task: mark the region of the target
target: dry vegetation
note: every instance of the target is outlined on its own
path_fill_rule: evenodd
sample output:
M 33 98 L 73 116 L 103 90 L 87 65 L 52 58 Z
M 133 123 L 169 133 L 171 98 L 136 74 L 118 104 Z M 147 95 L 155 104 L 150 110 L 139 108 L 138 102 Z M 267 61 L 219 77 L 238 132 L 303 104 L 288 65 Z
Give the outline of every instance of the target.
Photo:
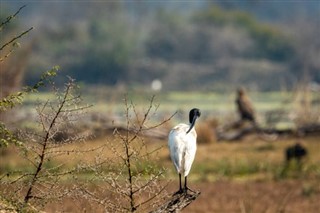
M 142 108 L 138 108 L 136 104 L 126 102 L 120 121 L 105 120 L 101 114 L 86 115 L 68 113 L 60 118 L 58 125 L 50 138 L 49 147 L 53 148 L 54 156 L 48 155 L 42 169 L 42 181 L 48 181 L 45 174 L 62 174 L 53 183 L 49 194 L 56 196 L 46 196 L 40 203 L 32 202 L 36 207 L 48 212 L 103 212 L 108 209 L 112 210 L 147 212 L 165 202 L 171 192 L 175 192 L 178 184 L 178 179 L 169 157 L 166 136 L 173 125 L 184 117 L 183 113 L 178 113 L 174 120 L 164 119 L 169 114 L 157 111 L 159 106 L 153 103 L 153 97 L 151 103 L 143 102 Z M 184 212 L 298 212 L 302 209 L 312 213 L 317 211 L 320 207 L 316 200 L 320 198 L 320 185 L 318 181 L 320 177 L 319 135 L 315 134 L 302 137 L 291 135 L 281 135 L 275 140 L 267 142 L 258 134 L 249 134 L 233 142 L 217 140 L 216 131 L 219 126 L 219 121 L 209 116 L 200 121 L 196 127 L 198 134 L 198 151 L 189 178 L 191 188 L 201 192 L 200 196 L 186 208 Z M 24 154 L 18 146 L 10 146 L 2 150 L 0 166 L 2 191 L 20 193 L 20 198 L 26 195 L 26 188 L 16 188 L 24 185 L 23 181 L 18 185 L 10 184 L 20 180 L 20 174 L 34 174 L 34 165 L 30 165 L 32 159 Z M 284 150 L 298 141 L 308 149 L 309 156 L 304 159 L 301 167 L 294 161 L 288 167 L 284 162 Z M 96 135 L 85 140 L 73 140 L 87 133 Z M 2 196 L 1 208 L 8 208 L 7 203 L 13 202 Z M 133 163 L 132 171 L 128 171 L 128 158 Z M 40 189 L 44 192 L 49 189 L 42 188 L 41 180 L 36 192 Z M 66 125 L 65 119 L 71 118 L 71 125 Z M 144 184 L 151 180 L 152 184 L 144 189 Z M 58 109 L 54 107 L 58 100 L 50 105 L 51 109 Z M 39 106 L 40 117 L 47 118 L 42 112 Z M 109 126 L 113 123 L 118 128 L 114 130 Z M 27 140 L 26 145 L 36 144 Z M 148 204 L 150 198 L 158 198 Z M 140 208 L 144 201 L 148 201 L 146 205 Z M 159 192 L 163 193 L 160 197 L 155 196 Z M 75 113 L 72 109 L 81 109 L 83 108 L 67 108 Z M 73 123 L 80 117 L 79 123 Z M 49 105 L 47 100 L 43 106 Z M 38 161 L 32 161 L 35 166 Z M 36 135 L 31 135 L 32 140 Z M 139 158 L 137 154 L 144 157 Z
M 293 164 L 289 172 L 281 175 L 284 165 L 284 148 L 296 142 L 297 138 L 284 138 L 274 142 L 261 141 L 258 136 L 251 136 L 238 143 L 218 143 L 200 144 L 193 167 L 189 176 L 190 180 L 190 186 L 194 189 L 201 191 L 201 196 L 183 212 L 300 212 L 302 208 L 306 212 L 317 212 L 320 207 L 316 200 L 320 200 L 320 185 L 318 181 L 320 177 L 320 155 L 318 154 L 320 147 L 318 136 L 299 139 L 309 150 L 309 157 L 304 160 L 302 169 L 298 170 Z M 149 138 L 144 138 L 147 150 L 153 150 L 162 146 L 150 160 L 154 170 L 166 167 L 167 171 L 160 181 L 164 183 L 171 179 L 166 191 L 175 191 L 177 186 L 177 178 L 172 165 L 166 145 L 166 141 Z M 72 212 L 87 211 L 104 212 L 101 206 L 93 205 L 84 197 L 80 197 L 76 200 L 66 197 L 57 202 L 51 203 L 45 206 L 45 211 L 50 212 L 63 211 Z M 106 159 L 115 154 L 109 149 L 98 150 L 85 154 L 73 153 L 56 158 L 52 165 L 59 165 L 63 163 L 65 167 L 72 167 L 80 162 L 95 162 L 97 155 Z M 21 169 L 25 168 L 24 162 L 16 159 L 15 148 L 11 147 L 4 152 L 1 162 L 1 171 L 10 168 Z M 108 138 L 99 138 L 77 144 L 68 144 L 62 147 L 63 150 L 92 150 L 96 147 L 104 146 Z M 98 191 L 108 185 L 96 179 L 89 187 L 91 191 Z M 65 179 L 60 182 L 60 187 L 73 188 L 73 180 Z M 85 182 L 92 178 L 94 174 L 83 172 L 78 178 Z
M 21 152 L 21 147 L 11 146 L 1 150 L 0 175 L 2 192 L 12 192 L 11 196 L 27 197 L 29 175 L 33 176 L 37 183 L 31 198 L 37 200 L 31 202 L 30 208 L 35 208 L 50 212 L 64 211 L 69 212 L 102 212 L 106 211 L 129 212 L 148 212 L 158 207 L 168 199 L 168 195 L 176 191 L 178 179 L 169 156 L 166 137 L 171 127 L 185 116 L 179 112 L 173 121 L 168 114 L 158 110 L 159 105 L 154 103 L 151 97 L 151 103 L 143 102 L 141 109 L 131 102 L 125 102 L 120 120 L 105 120 L 101 114 L 71 114 L 87 107 L 71 107 L 67 104 L 67 109 L 62 111 L 62 116 L 55 125 L 46 149 L 40 176 L 35 175 L 34 169 L 37 165 L 39 156 Z M 198 151 L 189 178 L 191 188 L 202 193 L 184 212 L 299 212 L 302 208 L 309 212 L 317 212 L 319 205 L 315 200 L 320 199 L 320 185 L 317 181 L 320 177 L 319 134 L 303 136 L 282 135 L 271 141 L 262 140 L 261 135 L 252 133 L 232 142 L 217 140 L 215 132 L 219 125 L 218 121 L 209 116 L 200 121 L 196 127 L 198 134 Z M 300 167 L 295 161 L 286 166 L 284 160 L 284 150 L 298 141 L 307 148 L 309 154 Z M 44 113 L 56 113 L 59 105 L 64 99 L 59 96 L 58 101 L 46 102 L 37 108 L 43 130 L 48 131 L 46 119 L 53 118 Z M 25 145 L 30 147 L 30 151 L 37 151 L 37 145 L 43 148 L 44 143 L 37 144 L 37 134 L 31 134 L 29 129 L 29 137 L 24 137 Z M 13 202 L 2 194 L 0 207 L 3 209 L 6 202 Z M 98 136 L 80 140 L 84 132 Z M 41 200 L 36 198 L 39 191 L 44 195 Z M 52 182 L 50 175 L 60 176 Z M 98 120 L 92 128 L 96 115 Z M 80 101 L 74 104 L 80 106 Z M 43 110 L 47 105 L 49 110 Z M 109 126 L 115 125 L 115 129 Z M 157 193 L 163 193 L 160 197 Z M 71 119 L 68 124 L 67 118 Z

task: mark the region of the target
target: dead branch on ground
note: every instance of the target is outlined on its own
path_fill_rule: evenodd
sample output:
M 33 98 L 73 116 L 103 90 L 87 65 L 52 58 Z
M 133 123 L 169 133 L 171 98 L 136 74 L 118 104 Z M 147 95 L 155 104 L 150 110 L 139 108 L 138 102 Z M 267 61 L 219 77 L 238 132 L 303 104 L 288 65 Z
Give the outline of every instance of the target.
M 171 198 L 160 206 L 159 207 L 159 208 L 151 212 L 152 213 L 172 212 L 178 212 L 182 210 L 192 203 L 192 202 L 196 200 L 197 198 L 201 193 L 199 190 L 198 192 L 186 193 L 177 194 L 173 194 Z

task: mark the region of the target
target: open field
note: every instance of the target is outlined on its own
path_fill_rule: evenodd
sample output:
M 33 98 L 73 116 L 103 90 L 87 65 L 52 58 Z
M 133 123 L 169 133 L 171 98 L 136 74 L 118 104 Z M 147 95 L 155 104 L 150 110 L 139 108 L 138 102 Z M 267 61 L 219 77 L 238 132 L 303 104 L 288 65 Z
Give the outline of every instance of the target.
M 240 140 L 231 142 L 225 141 L 216 141 L 214 130 L 217 126 L 235 122 L 236 118 L 233 93 L 226 95 L 210 93 L 185 93 L 174 92 L 157 95 L 153 103 L 156 110 L 151 112 L 151 117 L 148 121 L 148 126 L 161 121 L 178 111 L 173 119 L 161 126 L 159 133 L 166 136 L 170 128 L 179 122 L 186 121 L 188 110 L 192 107 L 200 107 L 202 115 L 197 124 L 198 140 L 198 149 L 195 161 L 188 179 L 190 188 L 202 191 L 200 197 L 183 211 L 186 212 L 265 212 L 269 213 L 292 212 L 318 212 L 320 196 L 320 138 L 318 134 L 301 137 L 290 135 L 281 136 L 272 141 L 266 141 L 256 134 L 250 134 Z M 121 160 L 115 158 L 114 148 L 123 148 L 119 139 L 113 138 L 113 130 L 107 129 L 113 125 L 123 124 L 125 120 L 123 95 L 110 92 L 101 92 L 89 91 L 90 96 L 84 97 L 85 103 L 94 105 L 83 115 L 79 115 L 78 123 L 73 128 L 80 133 L 89 133 L 90 137 L 83 141 L 63 144 L 55 143 L 51 144 L 50 154 L 44 164 L 44 168 L 58 173 L 62 173 L 87 165 L 91 165 L 89 169 L 80 169 L 74 174 L 67 173 L 60 177 L 53 188 L 57 190 L 70 189 L 79 185 L 87 185 L 92 191 L 98 191 L 101 199 L 106 196 L 105 191 L 99 191 L 107 186 L 103 176 L 98 176 L 95 170 L 100 169 L 104 175 L 118 170 Z M 177 190 L 178 182 L 178 177 L 169 158 L 166 137 L 138 137 L 143 143 L 139 149 L 140 154 L 152 152 L 148 160 L 137 161 L 137 171 L 142 171 L 142 178 L 149 178 L 153 172 L 164 169 L 163 175 L 159 177 L 159 181 L 164 185 L 169 181 L 166 191 L 171 194 Z M 17 147 L 11 146 L 1 150 L 0 172 L 1 182 L 1 189 L 11 191 L 10 181 L 16 181 L 20 174 L 26 174 L 34 172 L 34 168 L 30 161 L 26 160 L 26 156 L 33 157 Z M 266 112 L 279 110 L 286 115 L 294 110 L 293 95 L 288 93 L 252 93 L 252 99 L 257 110 L 258 117 L 264 117 Z M 53 97 L 46 93 L 42 93 L 27 97 L 23 106 L 16 110 L 18 121 L 14 126 L 37 132 L 41 131 L 41 125 L 36 123 L 37 114 L 34 109 L 35 102 L 42 102 Z M 102 207 L 91 203 L 86 197 L 62 197 L 59 202 L 53 201 L 45 204 L 43 208 L 47 212 L 104 212 Z M 308 149 L 308 155 L 301 165 L 292 161 L 289 165 L 284 163 L 284 150 L 298 141 Z M 133 93 L 126 96 L 132 101 L 139 115 L 143 115 L 143 111 L 149 106 L 151 94 L 145 93 Z M 275 126 L 282 122 L 282 118 L 276 121 Z M 124 181 L 124 177 L 119 176 L 118 181 Z M 26 144 L 34 145 L 27 140 Z M 215 125 L 208 125 L 211 121 Z M 139 147 L 139 143 L 133 145 Z
M 294 180 L 270 181 L 263 182 L 257 181 L 236 182 L 232 181 L 199 182 L 191 184 L 193 188 L 201 191 L 201 195 L 182 212 L 188 213 L 202 213 L 206 212 L 219 213 L 265 212 L 266 213 L 300 213 L 301 211 L 311 213 L 318 213 L 320 206 L 319 202 L 320 196 L 320 188 L 318 180 L 305 180 L 298 179 Z M 76 202 L 71 199 L 65 199 L 60 203 L 52 203 L 46 207 L 46 212 L 104 212 L 103 210 L 92 206 L 84 199 L 80 202 Z M 172 191 L 176 191 L 177 182 L 172 182 L 167 190 Z
M 298 139 L 309 149 L 309 157 L 304 160 L 302 169 L 293 164 L 284 174 L 284 157 L 283 152 L 286 147 L 296 142 L 297 138 L 283 138 L 273 142 L 266 142 L 253 135 L 241 141 L 230 143 L 222 143 L 200 144 L 194 164 L 189 177 L 190 188 L 202 191 L 200 197 L 183 211 L 187 212 L 301 212 L 302 208 L 304 212 L 316 213 L 320 207 L 318 200 L 320 199 L 320 157 L 319 153 L 320 149 L 319 136 Z M 178 184 L 176 175 L 169 157 L 165 141 L 146 138 L 145 142 L 147 149 L 152 150 L 162 146 L 149 163 L 155 168 L 165 167 L 166 171 L 162 181 L 171 180 L 166 190 L 170 193 L 176 191 Z M 107 158 L 113 153 L 105 148 L 103 152 L 92 153 L 70 154 L 58 157 L 50 161 L 51 166 L 62 165 L 67 168 L 72 168 L 80 162 L 93 162 L 99 153 L 101 158 Z M 63 211 L 68 212 L 89 212 L 93 211 L 98 212 L 103 210 L 90 205 L 84 200 L 78 204 L 67 198 L 58 203 L 51 203 L 45 208 L 47 212 Z M 14 170 L 29 170 L 28 162 L 18 158 L 14 148 L 9 148 L 2 156 L 0 170 L 2 174 Z M 60 149 L 67 150 L 89 150 L 103 146 L 108 138 L 101 138 L 78 144 L 66 144 Z M 61 186 L 69 187 L 73 185 L 67 177 L 61 182 Z M 92 178 L 92 173 L 82 173 L 79 178 L 84 180 Z M 103 183 L 97 183 L 95 187 L 103 187 Z
M 126 92 L 105 87 L 101 88 L 89 88 L 83 87 L 80 92 L 84 94 L 82 97 L 85 103 L 92 106 L 89 110 L 89 114 L 94 114 L 100 118 L 105 119 L 123 119 L 124 103 L 124 98 L 126 98 L 134 103 L 139 109 L 143 109 L 147 107 L 152 96 L 155 94 L 154 105 L 158 107 L 157 113 L 155 113 L 152 119 L 155 121 L 161 120 L 166 116 L 171 115 L 176 112 L 179 112 L 172 120 L 174 123 L 183 121 L 187 116 L 187 114 L 192 107 L 196 107 L 200 109 L 202 113 L 202 120 L 215 118 L 222 125 L 234 122 L 237 118 L 235 102 L 236 92 L 229 92 L 224 94 L 211 92 L 171 92 L 155 93 L 152 91 L 139 90 L 137 89 L 130 92 Z M 281 128 L 294 127 L 293 119 L 302 107 L 309 111 L 313 110 L 318 112 L 319 103 L 320 96 L 315 92 L 309 92 L 306 100 L 302 99 L 298 93 L 283 91 L 284 92 L 248 92 L 256 112 L 258 121 L 261 126 L 277 126 Z M 21 122 L 28 126 L 31 125 L 25 122 L 30 120 L 30 116 L 35 116 L 35 112 L 34 108 L 35 104 L 43 102 L 53 98 L 53 94 L 46 92 L 32 94 L 26 97 L 23 107 L 15 114 Z M 310 102 L 305 104 L 304 101 Z
M 286 138 L 280 138 L 276 141 L 270 142 L 263 141 L 257 135 L 252 135 L 240 141 L 211 143 L 198 145 L 197 155 L 192 170 L 193 174 L 189 177 L 191 181 L 200 182 L 213 182 L 223 180 L 229 180 L 241 182 L 250 180 L 255 181 L 262 181 L 279 180 L 287 178 L 320 178 L 320 144 L 318 135 L 298 139 L 290 137 Z M 113 153 L 105 143 L 110 143 L 110 138 L 106 137 L 77 143 L 62 145 L 57 148 L 54 152 L 70 152 L 67 154 L 59 155 L 50 161 L 50 166 L 61 165 L 66 168 L 71 168 L 77 165 L 81 161 L 88 162 L 94 162 L 98 156 L 106 159 L 112 157 Z M 170 159 L 166 141 L 150 138 L 146 138 L 144 142 L 146 147 L 146 151 L 157 150 L 152 157 L 152 163 L 160 167 L 168 168 L 166 174 L 167 178 L 175 178 L 175 172 Z M 28 171 L 28 164 L 18 152 L 16 148 L 12 147 L 1 151 L 2 157 L 0 167 L 1 173 L 17 170 L 21 171 L 25 170 Z M 304 160 L 301 169 L 293 162 L 288 171 L 284 174 L 285 162 L 284 150 L 289 146 L 299 142 L 308 149 L 308 157 Z M 118 143 L 116 140 L 111 143 Z

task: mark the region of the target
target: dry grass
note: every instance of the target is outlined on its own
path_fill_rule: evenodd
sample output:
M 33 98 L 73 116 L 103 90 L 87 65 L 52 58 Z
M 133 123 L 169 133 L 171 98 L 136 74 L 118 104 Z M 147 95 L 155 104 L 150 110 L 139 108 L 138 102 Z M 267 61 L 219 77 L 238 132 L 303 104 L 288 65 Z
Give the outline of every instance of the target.
M 212 127 L 209 122 L 199 122 L 196 127 L 197 135 L 197 140 L 198 144 L 208 144 L 213 143 L 217 141 L 215 130 L 216 129 Z
M 317 213 L 320 207 L 318 200 L 320 199 L 320 183 L 316 180 L 286 180 L 284 181 L 278 181 L 258 182 L 254 181 L 242 182 L 224 181 L 197 183 L 192 183 L 193 188 L 201 191 L 201 195 L 190 205 L 182 212 L 187 213 L 201 213 L 205 212 L 226 213 L 232 212 L 239 213 L 259 212 L 264 213 L 290 213 L 300 213 L 301 211 L 311 213 Z M 97 206 L 91 206 L 84 198 L 77 201 L 67 198 L 62 201 L 62 203 L 53 203 L 47 206 L 45 210 L 48 212 L 105 212 Z M 177 182 L 172 182 L 169 186 L 169 191 L 172 191 L 176 190 Z M 312 190 L 306 192 L 306 189 L 312 187 Z M 99 187 L 103 187 L 103 185 L 99 185 Z
M 254 182 L 250 181 L 241 183 L 237 182 L 227 182 L 221 181 L 210 183 L 198 183 L 194 186 L 202 192 L 200 197 L 183 212 L 197 213 L 195 212 L 211 212 L 220 213 L 233 212 L 250 213 L 248 212 L 275 213 L 285 212 L 296 213 L 302 212 L 315 213 L 319 211 L 320 204 L 316 201 L 320 199 L 320 186 L 318 181 L 314 180 L 287 180 L 275 182 L 274 181 L 262 182 Z M 303 192 L 307 184 L 313 187 L 312 191 L 308 196 Z
M 288 146 L 293 144 L 298 140 L 294 138 L 283 138 L 273 142 L 261 141 L 258 136 L 253 135 L 237 142 L 230 143 L 224 142 L 199 144 L 195 161 L 189 176 L 190 187 L 202 192 L 199 198 L 183 212 L 298 212 L 317 212 L 320 207 L 320 203 L 315 201 L 320 199 L 320 183 L 316 180 L 320 179 L 320 157 L 319 153 L 320 145 L 318 136 L 299 139 L 308 149 L 309 155 L 305 161 L 301 171 L 294 171 L 286 176 L 280 176 L 284 159 L 284 149 Z M 52 165 L 62 164 L 68 168 L 76 166 L 80 162 L 93 163 L 98 156 L 106 159 L 114 153 L 105 145 L 107 140 L 112 142 L 113 138 L 101 138 L 79 143 L 67 144 L 61 147 L 62 151 L 70 150 L 69 154 L 56 157 Z M 178 184 L 178 179 L 169 157 L 169 152 L 167 148 L 167 141 L 145 138 L 146 150 L 153 150 L 162 146 L 151 159 L 154 166 L 164 167 L 168 169 L 165 179 L 172 180 L 167 191 L 176 191 Z M 51 212 L 61 211 L 76 212 L 102 212 L 102 210 L 90 205 L 84 200 L 79 199 L 75 201 L 67 198 L 58 203 L 47 204 L 46 211 Z M 1 156 L 0 167 L 1 174 L 5 174 L 8 170 L 19 169 L 28 169 L 27 163 L 18 157 L 15 149 L 11 147 Z M 72 183 L 65 178 L 60 187 L 72 187 Z M 83 181 L 93 174 L 82 174 Z M 104 187 L 98 181 L 93 187 Z
M 195 180 L 202 179 L 197 173 L 202 171 L 200 168 L 208 168 L 226 161 L 229 166 L 234 166 L 239 165 L 239 163 L 251 165 L 257 164 L 264 165 L 279 166 L 283 164 L 284 160 L 284 151 L 286 147 L 293 144 L 299 140 L 309 150 L 309 155 L 305 163 L 306 167 L 313 165 L 320 165 L 320 156 L 318 153 L 320 149 L 319 137 L 317 136 L 299 139 L 291 138 L 285 138 L 272 142 L 266 142 L 259 139 L 259 137 L 252 135 L 242 141 L 234 142 L 224 142 L 203 144 L 199 144 L 195 160 L 190 177 Z M 94 162 L 98 156 L 106 159 L 113 154 L 106 144 L 109 141 L 113 141 L 112 137 L 106 137 L 83 142 L 68 144 L 59 147 L 60 151 L 68 152 L 68 154 L 55 157 L 53 164 L 62 164 L 66 167 L 73 167 L 82 161 L 87 163 Z M 169 151 L 167 148 L 167 141 L 149 138 L 145 138 L 146 150 L 158 150 L 153 157 L 156 164 L 160 164 L 160 166 L 168 167 L 170 173 L 174 173 L 169 156 Z M 2 152 L 2 158 L 0 164 L 0 170 L 2 174 L 8 170 L 27 168 L 27 162 L 20 156 L 15 148 L 11 147 Z M 212 174 L 208 173 L 202 175 L 209 176 L 207 175 L 220 176 L 213 171 Z M 267 173 L 263 178 L 269 178 Z

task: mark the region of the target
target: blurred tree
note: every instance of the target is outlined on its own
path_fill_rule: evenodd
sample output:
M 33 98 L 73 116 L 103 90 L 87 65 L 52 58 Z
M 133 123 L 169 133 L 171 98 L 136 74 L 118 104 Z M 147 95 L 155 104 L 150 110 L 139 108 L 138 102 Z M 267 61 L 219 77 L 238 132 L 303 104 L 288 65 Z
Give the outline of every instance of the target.
M 229 82 L 244 85 L 255 84 L 262 90 L 270 89 L 274 90 L 280 87 L 281 81 L 292 85 L 292 80 L 302 72 L 302 62 L 311 61 L 312 78 L 317 75 L 317 54 L 305 54 L 300 51 L 310 49 L 312 45 L 298 47 L 300 43 L 289 33 L 295 26 L 277 22 L 267 23 L 268 19 L 259 22 L 260 15 L 254 16 L 247 11 L 257 10 L 266 5 L 262 2 L 226 2 L 232 6 L 224 5 L 220 8 L 212 4 L 203 4 L 207 6 L 183 11 L 181 8 L 173 12 L 172 7 L 159 2 L 153 3 L 100 1 L 94 4 L 88 3 L 77 4 L 62 2 L 57 3 L 51 2 L 42 4 L 45 9 L 42 15 L 33 15 L 37 17 L 45 17 L 37 27 L 39 31 L 35 37 L 36 41 L 32 47 L 33 56 L 28 71 L 27 84 L 34 82 L 39 74 L 38 70 L 46 69 L 48 64 L 56 63 L 60 64 L 66 74 L 74 76 L 78 80 L 88 84 L 123 85 L 130 85 L 149 86 L 151 81 L 156 78 L 162 80 L 166 90 L 175 89 L 186 89 L 185 82 L 189 82 L 188 89 L 196 88 L 207 89 L 229 89 L 225 86 Z M 272 81 L 276 74 L 279 82 Z M 282 3 L 278 11 L 285 7 Z M 142 15 L 137 11 L 144 11 Z M 274 9 L 275 4 L 270 3 Z
M 299 83 L 306 84 L 311 83 L 309 82 L 314 81 L 320 84 L 320 60 L 319 62 L 320 54 L 320 40 L 319 35 L 320 33 L 319 22 L 314 22 L 313 19 L 309 19 L 305 17 L 298 17 L 291 22 L 293 26 L 287 27 L 291 34 L 294 39 L 294 47 L 296 54 L 291 60 L 290 67 L 290 72 L 294 73 Z
M 254 42 L 255 46 L 252 50 L 251 57 L 262 58 L 278 61 L 285 61 L 292 57 L 294 53 L 293 44 L 289 37 L 276 27 L 267 24 L 263 24 L 259 22 L 251 15 L 249 13 L 237 10 L 224 10 L 218 7 L 215 6 L 199 12 L 195 14 L 194 19 L 195 23 L 204 25 L 205 27 L 212 26 L 216 26 L 223 27 L 229 25 L 237 27 L 245 30 L 250 35 Z
M 74 76 L 77 80 L 92 84 L 98 83 L 108 85 L 114 85 L 120 82 L 125 82 L 127 78 L 127 71 L 133 55 L 135 55 L 135 49 L 137 45 L 134 28 L 130 26 L 130 21 L 126 15 L 121 3 L 117 2 L 110 2 L 106 1 L 93 4 L 88 4 L 84 3 L 76 6 L 67 4 L 65 8 L 59 11 L 58 20 L 62 17 L 71 16 L 67 21 L 61 20 L 60 25 L 51 24 L 43 26 L 42 33 L 37 36 L 38 45 L 34 47 L 35 52 L 37 55 L 37 60 L 32 61 L 30 68 L 43 68 L 44 64 L 52 63 L 52 61 L 58 61 L 64 69 L 68 75 Z M 29 83 L 36 77 L 38 73 L 34 72 L 26 79 Z M 53 4 L 59 8 L 60 4 Z
M 180 26 L 176 16 L 172 14 L 168 14 L 166 11 L 160 10 L 156 16 L 157 21 L 155 25 L 154 25 L 146 42 L 146 52 L 148 56 L 157 58 L 161 58 L 166 60 L 171 61 L 176 59 L 176 54 L 181 37 L 178 37 L 178 33 L 184 34 L 182 33 L 183 28 Z
M 88 83 L 101 83 L 109 85 L 114 85 L 122 81 L 122 82 L 126 81 L 126 71 L 128 68 L 130 61 L 130 57 L 133 53 L 134 45 L 134 39 L 127 30 L 127 23 L 124 22 L 120 23 L 106 22 L 103 20 L 95 20 L 90 23 L 88 30 L 89 39 L 90 39 L 83 50 L 82 54 L 83 60 L 80 62 L 69 67 L 71 73 L 77 77 L 79 81 L 84 81 Z
M 189 23 L 187 19 L 180 14 L 175 14 L 164 11 L 159 11 L 155 18 L 156 20 L 145 43 L 146 53 L 148 57 L 164 60 L 168 62 L 183 61 L 193 63 L 207 63 L 214 60 L 211 42 L 214 32 L 210 29 L 201 29 L 191 23 Z

